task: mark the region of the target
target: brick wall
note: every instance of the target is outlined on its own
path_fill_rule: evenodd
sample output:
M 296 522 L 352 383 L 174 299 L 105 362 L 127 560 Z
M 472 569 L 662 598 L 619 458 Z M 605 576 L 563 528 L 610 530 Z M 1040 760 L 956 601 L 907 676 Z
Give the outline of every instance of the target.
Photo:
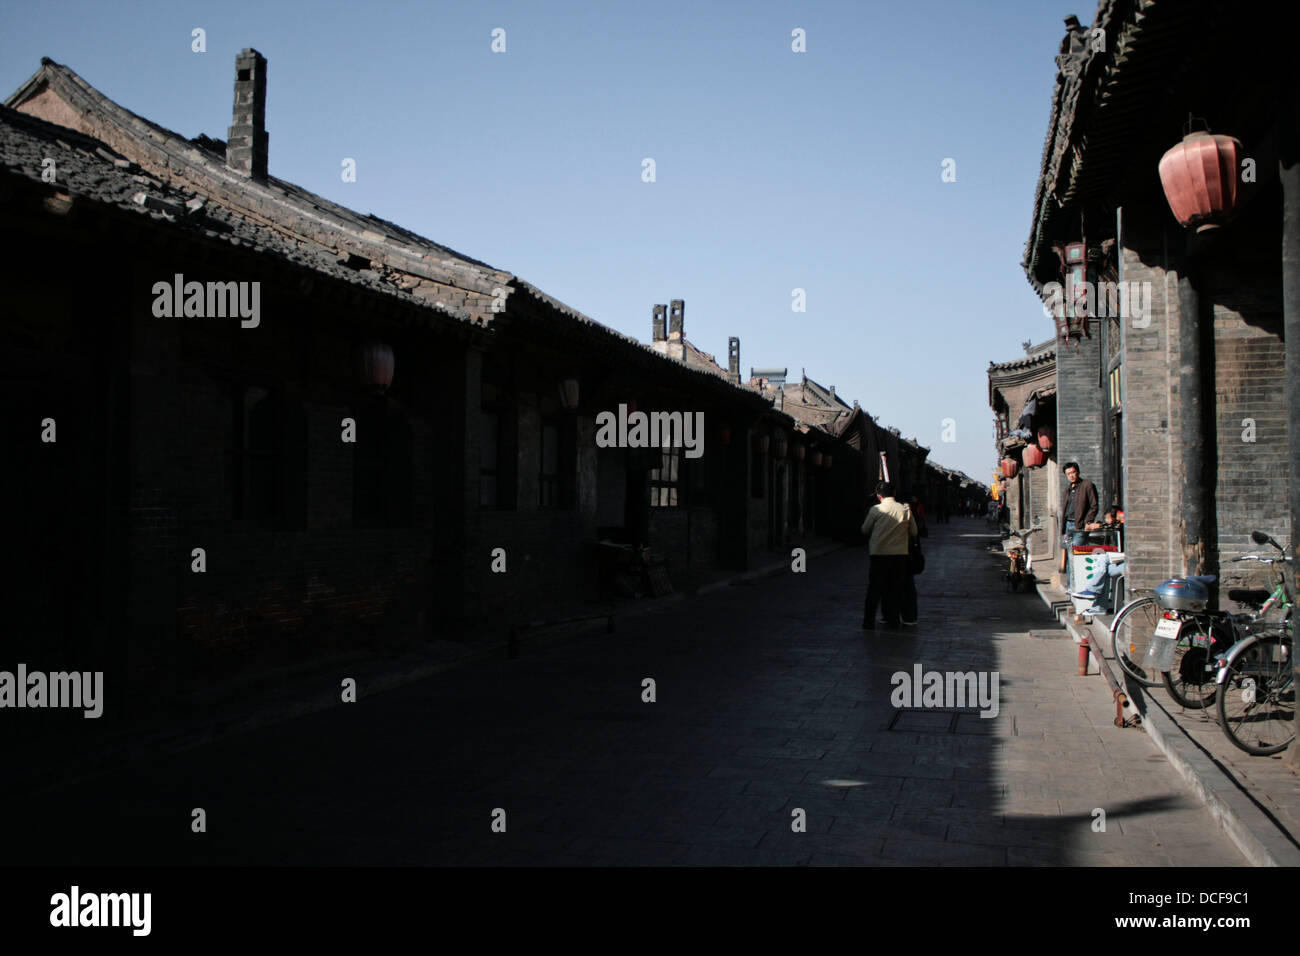
M 1073 460 L 1079 463 L 1082 476 L 1101 487 L 1102 465 L 1102 421 L 1105 391 L 1099 380 L 1099 339 L 1095 330 L 1092 337 L 1073 340 L 1079 345 L 1061 343 L 1057 350 L 1056 368 L 1058 395 L 1057 408 L 1057 438 L 1058 456 L 1062 464 Z M 1010 415 L 1018 415 L 1020 409 L 1012 407 Z
M 1284 350 L 1280 332 L 1280 291 L 1274 274 L 1250 270 L 1248 258 L 1234 256 L 1231 236 L 1213 248 L 1201 265 L 1202 322 L 1214 322 L 1213 354 L 1205 359 L 1212 372 L 1215 433 L 1206 450 L 1216 456 L 1211 467 L 1213 503 L 1210 549 L 1225 589 L 1238 583 L 1263 584 L 1268 577 L 1249 565 L 1232 565 L 1231 557 L 1257 550 L 1248 535 L 1257 528 L 1268 530 L 1281 541 L 1288 537 L 1287 410 L 1284 397 Z M 1126 209 L 1125 281 L 1152 282 L 1153 314 L 1145 329 L 1127 319 L 1124 330 L 1124 482 L 1130 585 L 1151 586 L 1182 571 L 1179 546 L 1181 438 L 1176 375 L 1178 356 L 1179 312 L 1176 269 L 1169 249 L 1181 249 L 1184 235 L 1173 227 L 1163 236 L 1159 224 L 1165 209 L 1138 215 Z M 1255 442 L 1243 441 L 1244 419 L 1253 419 Z
M 1266 278 L 1242 272 L 1239 264 L 1228 268 L 1211 261 L 1205 264 L 1202 297 L 1213 299 L 1216 440 L 1217 454 L 1215 501 L 1219 570 L 1224 586 L 1273 586 L 1268 572 L 1256 565 L 1231 563 L 1237 555 L 1272 550 L 1252 543 L 1250 532 L 1263 529 L 1284 545 L 1290 540 L 1288 410 L 1285 403 L 1285 349 L 1281 334 L 1280 287 Z

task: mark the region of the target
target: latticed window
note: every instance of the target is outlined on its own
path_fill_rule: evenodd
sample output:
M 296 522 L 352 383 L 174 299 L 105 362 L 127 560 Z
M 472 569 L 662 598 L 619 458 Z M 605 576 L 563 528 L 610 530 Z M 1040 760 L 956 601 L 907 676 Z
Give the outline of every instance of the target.
M 679 473 L 682 449 L 678 447 L 661 449 L 661 463 L 659 467 L 650 470 L 649 475 L 650 503 L 652 507 L 676 507 L 679 503 Z

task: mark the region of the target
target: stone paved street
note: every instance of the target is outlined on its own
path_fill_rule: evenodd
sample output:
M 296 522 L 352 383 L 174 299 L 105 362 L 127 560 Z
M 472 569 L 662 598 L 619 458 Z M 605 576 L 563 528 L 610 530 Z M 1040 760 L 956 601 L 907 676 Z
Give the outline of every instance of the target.
M 787 573 L 671 603 L 616 630 L 537 650 L 515 661 L 472 665 L 396 690 L 309 716 L 79 785 L 6 813 L 5 863 L 176 863 L 925 865 L 1241 865 L 1240 856 L 1140 729 L 1115 729 L 1111 696 L 1101 677 L 1075 677 L 1075 647 L 1035 595 L 1006 593 L 983 521 L 956 519 L 931 528 L 918 627 L 868 635 L 859 628 L 867 557 L 864 549 L 844 549 L 813 560 L 806 574 Z M 891 675 L 920 663 L 926 671 L 995 670 L 1000 674 L 1000 713 L 988 720 L 973 711 L 897 710 L 890 703 Z M 207 811 L 207 834 L 189 832 L 193 807 Z M 505 809 L 507 833 L 491 832 L 494 808 Z M 643 678 L 656 681 L 656 703 L 641 702 Z M 791 831 L 794 810 L 806 812 L 806 832 Z M 1105 810 L 1105 832 L 1093 831 L 1095 808 Z

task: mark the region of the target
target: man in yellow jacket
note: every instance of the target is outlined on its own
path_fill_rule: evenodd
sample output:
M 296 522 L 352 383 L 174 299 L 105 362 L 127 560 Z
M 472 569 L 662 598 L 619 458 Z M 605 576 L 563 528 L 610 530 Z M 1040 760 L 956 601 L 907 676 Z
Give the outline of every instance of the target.
M 893 482 L 881 481 L 876 488 L 878 503 L 870 508 L 860 530 L 869 542 L 870 559 L 868 587 L 864 607 L 863 630 L 874 630 L 876 609 L 880 606 L 886 625 L 897 629 L 900 619 L 900 599 L 905 586 L 910 538 L 918 533 L 916 521 L 909 508 L 894 498 Z

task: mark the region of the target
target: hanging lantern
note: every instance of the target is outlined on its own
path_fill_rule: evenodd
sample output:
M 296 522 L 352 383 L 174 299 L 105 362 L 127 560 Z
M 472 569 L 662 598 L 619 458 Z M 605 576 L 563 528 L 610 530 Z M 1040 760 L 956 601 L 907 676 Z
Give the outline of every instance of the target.
M 824 456 L 822 452 L 815 449 L 812 454 L 812 463 L 815 468 L 818 468 L 822 467 Z
M 565 410 L 571 412 L 577 409 L 579 402 L 579 381 L 573 378 L 566 378 L 560 382 L 559 387 L 560 403 Z
M 832 467 L 833 459 L 833 455 L 828 453 L 824 457 L 824 467 L 828 468 L 828 469 Z
M 361 381 L 366 387 L 382 392 L 386 391 L 391 385 L 394 373 L 394 354 L 391 346 L 376 340 L 372 340 L 361 347 L 358 354 L 359 372 Z
M 1213 228 L 1231 219 L 1240 207 L 1239 173 L 1243 148 L 1240 140 L 1224 135 L 1213 135 L 1206 130 L 1187 133 L 1181 142 L 1166 152 L 1159 162 L 1159 174 L 1167 200 L 1176 219 L 1185 227 L 1197 226 L 1197 232 Z
M 1039 427 L 1037 431 L 1037 439 L 1038 447 L 1045 452 L 1050 451 L 1054 443 L 1054 433 L 1052 427 L 1045 425 Z
M 1003 477 L 1008 478 L 1014 478 L 1018 470 L 1019 464 L 1015 459 L 1008 457 L 1001 460 L 1001 468 Z
M 805 459 L 806 451 L 806 446 L 801 442 L 799 443 L 795 443 L 793 449 L 793 456 L 796 461 L 802 461 Z
M 1041 466 L 1046 462 L 1047 458 L 1046 454 L 1038 445 L 1027 445 L 1023 452 L 1023 464 L 1029 468 Z
M 720 438 L 722 446 L 727 447 L 729 446 L 731 438 L 731 431 L 729 425 L 724 424 L 721 429 Z

